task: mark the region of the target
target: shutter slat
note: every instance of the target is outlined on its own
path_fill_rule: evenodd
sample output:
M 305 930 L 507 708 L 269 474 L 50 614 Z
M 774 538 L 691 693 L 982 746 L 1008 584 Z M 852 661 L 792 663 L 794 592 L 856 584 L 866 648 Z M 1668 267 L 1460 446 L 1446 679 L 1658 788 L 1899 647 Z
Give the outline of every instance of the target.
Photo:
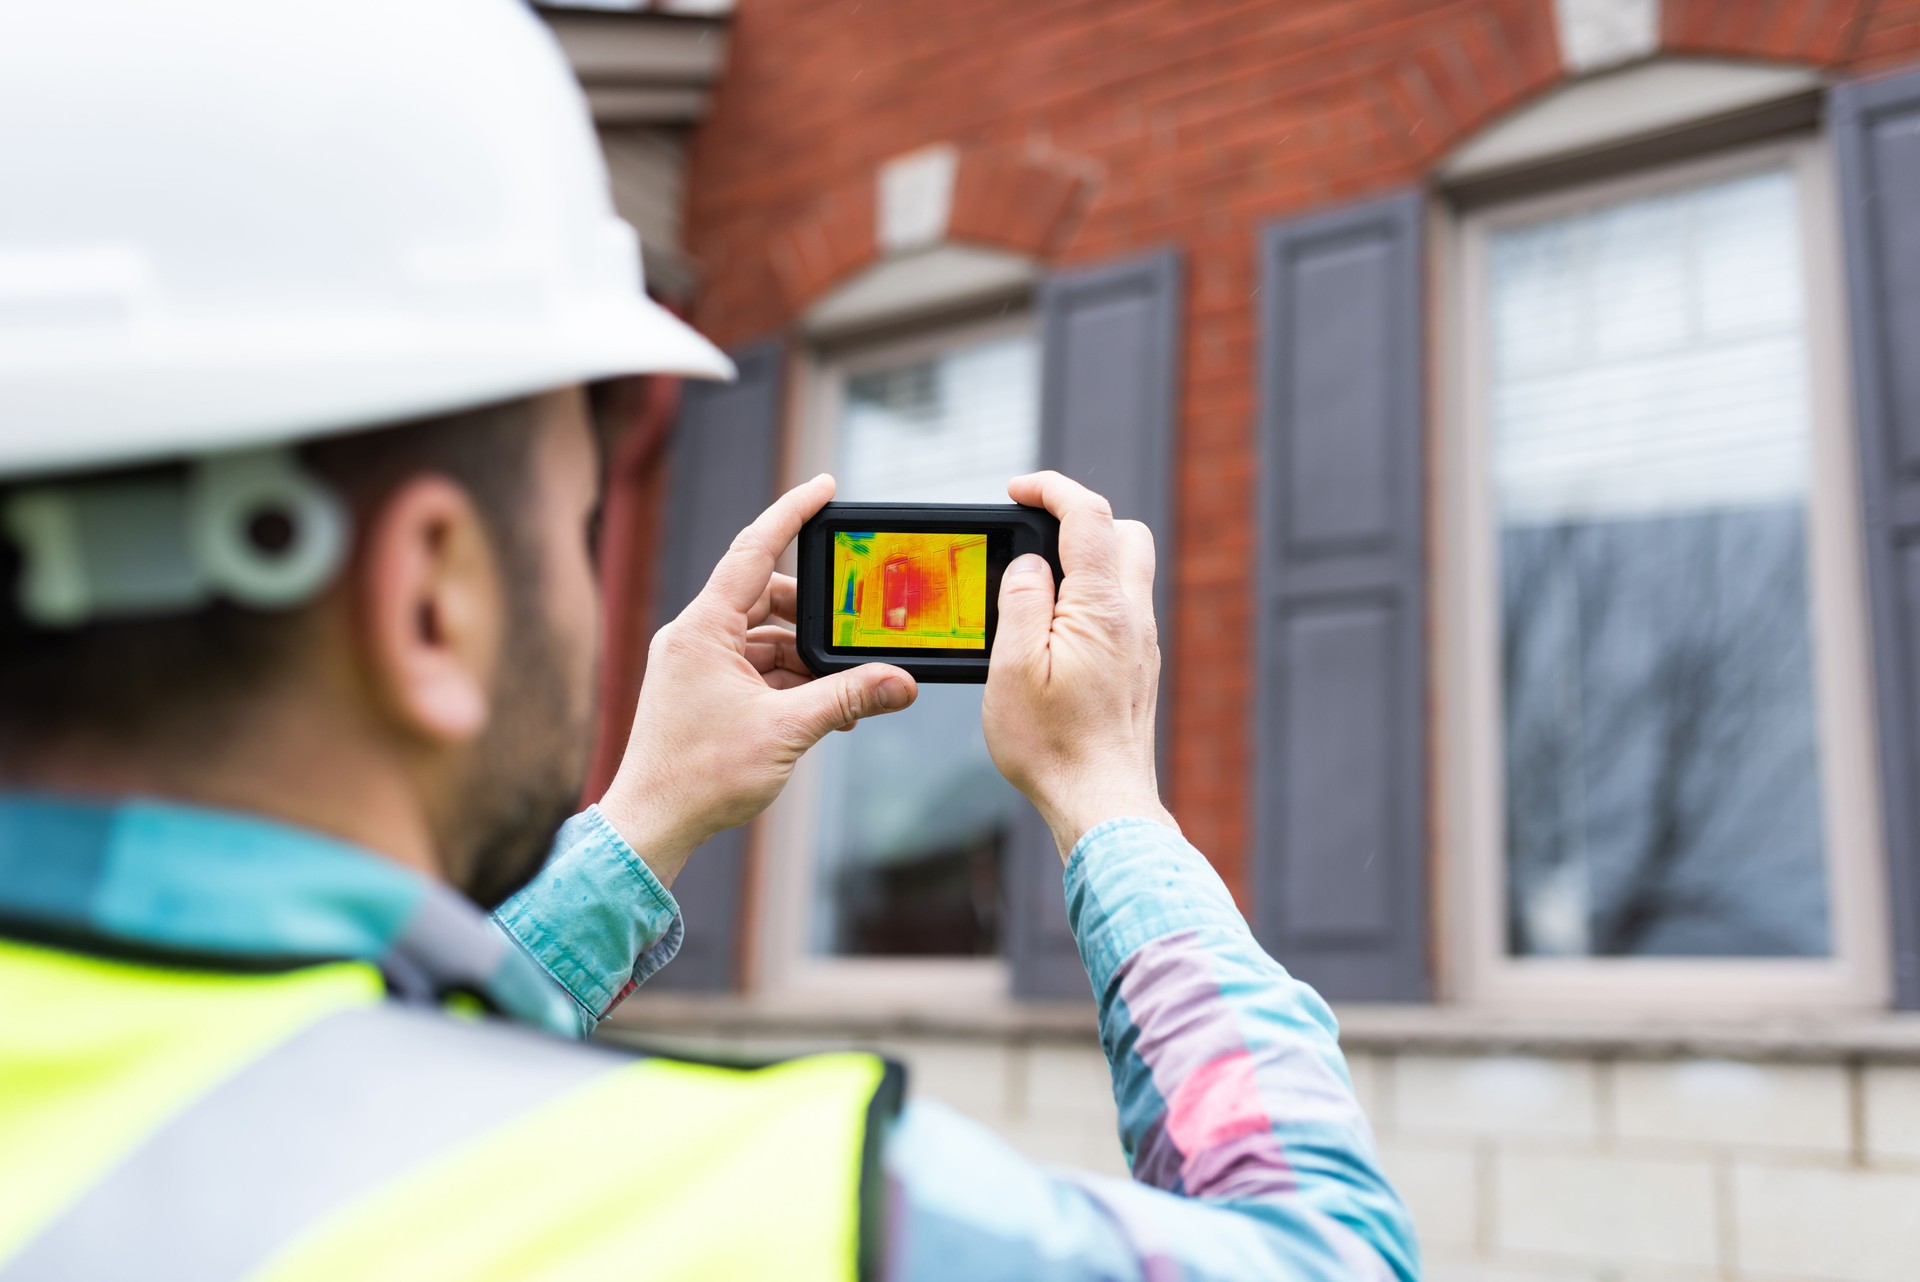
M 1914 767 L 1920 762 L 1920 73 L 1839 87 L 1834 94 L 1832 128 L 1838 156 L 1869 591 L 1894 954 L 1895 1000 L 1901 1008 L 1920 1008 L 1920 790 L 1915 787 Z
M 1167 706 L 1165 693 L 1172 662 L 1169 642 L 1173 549 L 1175 413 L 1181 273 L 1178 255 L 1164 252 L 1144 258 L 1055 276 L 1043 285 L 1039 300 L 1042 341 L 1042 463 L 1109 497 L 1117 517 L 1144 521 L 1154 533 L 1159 567 L 1154 595 L 1163 652 L 1159 751 L 1165 779 Z M 1088 983 L 1066 920 L 1059 858 L 1045 826 L 1030 808 L 1024 808 L 1009 854 L 1010 948 L 1016 995 L 1027 997 L 1085 997 Z
M 1261 410 L 1262 488 L 1255 772 L 1254 921 L 1260 939 L 1284 964 L 1331 999 L 1419 1001 L 1430 994 L 1427 918 L 1423 454 L 1421 316 L 1421 197 L 1409 194 L 1270 227 L 1262 244 Z
M 774 498 L 782 404 L 783 349 L 771 339 L 732 353 L 740 375 L 733 384 L 688 383 L 667 462 L 668 511 L 655 619 L 663 624 L 677 616 L 699 591 L 733 540 Z M 738 986 L 743 881 L 749 828 L 723 831 L 696 850 L 672 888 L 685 922 L 685 942 L 676 960 L 647 983 L 650 990 L 727 991 Z

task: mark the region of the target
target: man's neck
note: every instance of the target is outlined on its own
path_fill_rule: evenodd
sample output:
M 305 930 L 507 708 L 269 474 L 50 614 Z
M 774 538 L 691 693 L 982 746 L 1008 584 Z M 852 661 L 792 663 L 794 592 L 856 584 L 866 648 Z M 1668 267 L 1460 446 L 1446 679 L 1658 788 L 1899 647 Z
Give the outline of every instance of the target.
M 9 762 L 0 772 L 0 788 L 107 800 L 139 796 L 255 815 L 342 840 L 438 879 L 443 877 L 430 822 L 407 783 L 404 768 L 348 746 L 319 743 L 309 734 L 250 734 L 213 754 L 77 740 L 34 753 L 30 759 Z

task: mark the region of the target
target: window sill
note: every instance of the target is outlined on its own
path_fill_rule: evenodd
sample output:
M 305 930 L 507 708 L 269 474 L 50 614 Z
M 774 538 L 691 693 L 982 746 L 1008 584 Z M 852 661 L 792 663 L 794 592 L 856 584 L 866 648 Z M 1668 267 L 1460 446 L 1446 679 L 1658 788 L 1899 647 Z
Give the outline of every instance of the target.
M 642 1037 L 653 1035 L 801 1039 L 834 1038 L 853 1041 L 907 1037 L 1091 1043 L 1097 1039 L 1097 1023 L 1092 1001 L 1020 1002 L 1004 999 L 961 1005 L 878 999 L 832 994 L 768 998 L 641 993 L 629 998 L 605 1024 L 611 1034 Z
M 1699 1058 L 1802 1063 L 1867 1062 L 1920 1063 L 1920 1014 L 1882 1012 L 1751 1016 L 1713 1020 L 1691 1015 L 1613 1012 L 1556 1016 L 1495 1012 L 1443 1006 L 1348 1006 L 1337 1009 L 1342 1027 L 1342 1046 L 1351 1054 L 1516 1055 L 1592 1059 L 1662 1059 Z
M 1718 1058 L 1752 1061 L 1814 1063 L 1920 1063 L 1920 1014 L 1893 1013 L 1777 1016 L 1718 1021 L 1609 1014 L 1561 1018 L 1486 1012 L 1446 1006 L 1354 1006 L 1339 1008 L 1343 1046 L 1350 1055 L 1515 1055 L 1588 1059 Z M 605 1034 L 613 1038 L 750 1039 L 865 1042 L 909 1038 L 1091 1044 L 1098 1036 L 1091 1003 L 1002 1001 L 959 1009 L 863 1002 L 816 1002 L 659 994 L 634 996 L 608 1022 Z

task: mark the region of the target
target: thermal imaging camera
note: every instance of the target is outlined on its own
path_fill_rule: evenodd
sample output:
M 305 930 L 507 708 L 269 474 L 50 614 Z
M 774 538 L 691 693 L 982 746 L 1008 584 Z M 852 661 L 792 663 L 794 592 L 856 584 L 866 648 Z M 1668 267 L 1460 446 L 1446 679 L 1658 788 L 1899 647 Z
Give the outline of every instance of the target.
M 818 676 L 878 660 L 904 668 L 922 682 L 984 683 L 996 628 L 1001 578 L 1010 561 L 1028 552 L 1043 555 L 1060 581 L 1058 520 L 1042 509 L 1016 505 L 981 505 L 829 503 L 802 528 L 798 548 L 796 646 L 803 661 Z

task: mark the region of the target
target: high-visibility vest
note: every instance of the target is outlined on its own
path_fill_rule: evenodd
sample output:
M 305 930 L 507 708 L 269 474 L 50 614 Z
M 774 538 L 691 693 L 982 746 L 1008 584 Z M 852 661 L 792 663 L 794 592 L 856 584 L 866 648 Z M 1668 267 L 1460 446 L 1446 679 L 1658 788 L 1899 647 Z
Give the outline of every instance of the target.
M 501 1024 L 391 1003 L 374 966 L 353 960 L 267 975 L 161 968 L 0 940 L 0 1282 L 28 1279 L 514 1279 L 853 1279 L 876 1269 L 884 1181 L 877 1167 L 882 1126 L 899 1102 L 899 1071 L 874 1055 L 829 1053 L 750 1070 L 616 1053 Z

